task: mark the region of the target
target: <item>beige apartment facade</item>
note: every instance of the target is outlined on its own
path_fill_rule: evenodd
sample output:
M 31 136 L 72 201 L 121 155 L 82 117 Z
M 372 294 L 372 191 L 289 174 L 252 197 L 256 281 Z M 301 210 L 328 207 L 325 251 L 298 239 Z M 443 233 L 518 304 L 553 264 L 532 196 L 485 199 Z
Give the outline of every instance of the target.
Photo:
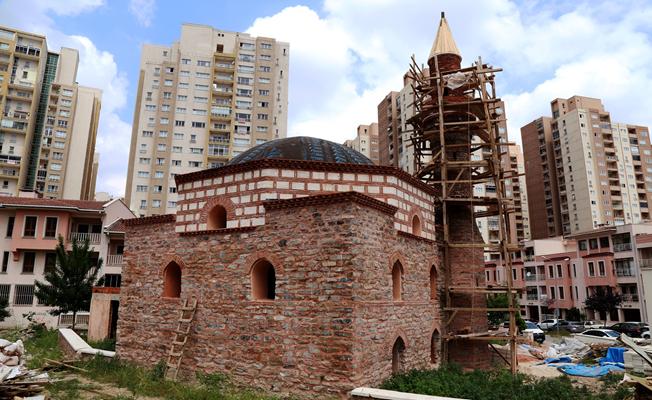
M 541 199 L 530 198 L 530 210 L 536 210 L 531 217 L 534 239 L 558 234 L 569 235 L 611 225 L 635 224 L 649 220 L 649 198 L 652 194 L 652 148 L 647 127 L 612 122 L 600 99 L 576 96 L 566 99 L 556 99 L 551 102 L 552 118 L 537 120 L 523 127 L 521 131 L 526 154 L 539 153 L 541 159 L 529 158 L 526 167 L 528 186 L 544 187 L 545 215 L 540 206 Z M 547 168 L 542 168 L 539 161 Z
M 93 162 L 101 102 L 101 90 L 77 85 L 76 80 L 79 57 L 77 49 L 62 48 L 59 53 L 48 51 L 45 37 L 0 26 L 0 106 L 3 112 L 0 124 L 0 195 L 16 196 L 20 190 L 36 190 L 53 199 L 93 199 L 97 169 L 93 167 Z
M 289 70 L 289 45 L 271 38 L 253 37 L 248 34 L 222 31 L 205 25 L 185 24 L 181 28 L 181 38 L 170 46 L 144 45 L 142 50 L 137 100 L 135 108 L 126 192 L 127 205 L 139 216 L 176 213 L 177 196 L 174 175 L 222 166 L 233 157 L 256 145 L 287 135 L 288 76 Z
M 359 125 L 357 128 L 357 133 L 355 138 L 344 142 L 344 146 L 351 148 L 361 153 L 370 159 L 375 165 L 379 165 L 379 153 L 378 124 L 375 122 L 368 125 Z

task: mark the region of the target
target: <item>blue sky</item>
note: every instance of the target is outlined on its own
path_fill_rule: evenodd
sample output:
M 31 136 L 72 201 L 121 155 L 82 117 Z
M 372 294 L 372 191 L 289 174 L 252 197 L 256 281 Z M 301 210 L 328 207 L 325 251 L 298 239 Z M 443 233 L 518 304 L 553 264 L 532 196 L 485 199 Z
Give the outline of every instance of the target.
M 289 135 L 317 136 L 340 142 L 355 135 L 355 126 L 376 120 L 376 106 L 389 90 L 399 90 L 411 55 L 424 62 L 435 34 L 440 11 L 445 11 L 458 45 L 467 64 L 481 54 L 484 60 L 505 70 L 498 76 L 499 94 L 506 102 L 509 134 L 512 140 L 520 141 L 519 127 L 541 115 L 549 115 L 549 104 L 552 99 L 577 94 L 602 98 L 614 121 L 652 126 L 652 95 L 652 37 L 649 22 L 652 18 L 652 2 L 639 0 L 609 1 L 411 0 L 339 0 L 305 1 L 224 0 L 218 1 L 100 0 L 0 0 L 0 24 L 46 35 L 51 49 L 67 46 L 80 49 L 79 83 L 103 89 L 103 101 L 97 150 L 101 155 L 98 188 L 118 196 L 124 193 L 133 108 L 142 42 L 169 44 L 178 38 L 181 23 L 188 22 L 207 24 L 222 29 L 275 37 L 290 42 Z

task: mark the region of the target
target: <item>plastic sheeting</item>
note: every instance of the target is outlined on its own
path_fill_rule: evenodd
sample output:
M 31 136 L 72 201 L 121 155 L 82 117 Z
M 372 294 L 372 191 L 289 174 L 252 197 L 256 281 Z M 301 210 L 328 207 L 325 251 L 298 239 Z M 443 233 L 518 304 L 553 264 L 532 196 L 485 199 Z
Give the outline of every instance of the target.
M 611 372 L 625 372 L 624 368 L 615 365 L 593 366 L 588 366 L 581 364 L 577 364 L 575 365 L 563 365 L 558 367 L 557 369 L 562 372 L 568 375 L 576 376 L 591 377 L 600 377 L 606 375 Z
M 620 347 L 609 347 L 605 357 L 600 358 L 599 363 L 601 365 L 615 365 L 624 368 L 624 354 L 627 349 Z

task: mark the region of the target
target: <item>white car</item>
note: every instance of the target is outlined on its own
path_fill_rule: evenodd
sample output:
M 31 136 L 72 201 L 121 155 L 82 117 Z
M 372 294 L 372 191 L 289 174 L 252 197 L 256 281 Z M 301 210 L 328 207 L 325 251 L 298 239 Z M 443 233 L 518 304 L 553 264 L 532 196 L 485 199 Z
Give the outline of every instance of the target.
M 535 341 L 541 344 L 545 341 L 545 333 L 534 323 L 529 321 L 525 321 L 526 327 L 527 328 L 522 331 L 523 334 L 531 334 L 534 341 Z
M 609 329 L 589 329 L 584 332 L 572 335 L 575 338 L 587 344 L 593 344 L 597 343 L 606 344 L 616 344 L 617 340 L 620 336 L 620 333 Z
M 546 319 L 538 324 L 539 328 L 543 330 L 547 330 L 551 329 L 554 325 L 555 327 L 559 321 L 563 321 L 564 320 L 554 319 Z

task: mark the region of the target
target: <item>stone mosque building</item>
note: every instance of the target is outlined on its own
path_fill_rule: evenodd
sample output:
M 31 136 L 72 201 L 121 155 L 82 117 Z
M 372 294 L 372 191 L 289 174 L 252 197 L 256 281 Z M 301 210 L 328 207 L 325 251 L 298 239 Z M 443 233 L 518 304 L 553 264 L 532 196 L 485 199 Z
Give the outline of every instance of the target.
M 119 357 L 150 366 L 176 353 L 181 373 L 192 374 L 196 371 L 225 373 L 236 382 L 278 393 L 302 396 L 341 397 L 355 387 L 377 385 L 399 370 L 438 367 L 441 355 L 443 273 L 434 210 L 436 190 L 397 168 L 376 165 L 358 152 L 327 140 L 305 137 L 295 137 L 267 142 L 239 155 L 225 166 L 176 176 L 179 198 L 176 214 L 125 220 L 125 247 L 117 348 Z M 486 346 L 450 345 L 447 359 L 472 368 L 488 365 Z M 178 331 L 187 299 L 197 300 L 195 316 L 181 342 Z M 451 276 L 462 276 L 472 263 L 483 261 L 459 253 L 459 261 L 452 264 Z M 438 35 L 433 49 L 449 45 L 453 37 Z M 480 320 L 463 319 L 454 329 L 466 329 Z

